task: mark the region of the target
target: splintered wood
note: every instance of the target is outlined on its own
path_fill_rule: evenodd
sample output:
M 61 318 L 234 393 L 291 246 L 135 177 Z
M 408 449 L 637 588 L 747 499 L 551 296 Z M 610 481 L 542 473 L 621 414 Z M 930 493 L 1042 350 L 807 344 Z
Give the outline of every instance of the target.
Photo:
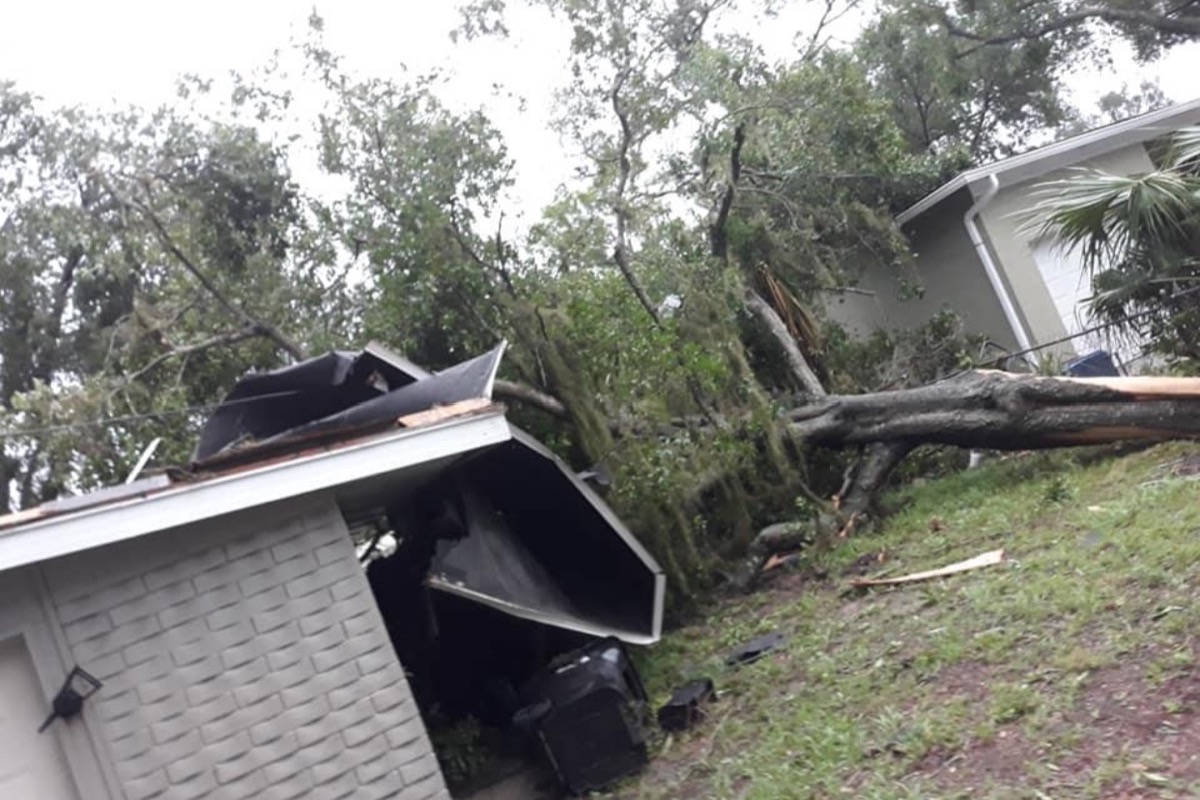
M 473 398 L 445 405 L 435 406 L 427 410 L 406 415 L 397 419 L 397 425 L 404 428 L 410 428 L 421 427 L 482 410 L 494 405 L 491 400 L 484 398 Z
M 936 569 L 890 578 L 863 578 L 852 580 L 849 585 L 856 587 L 866 587 L 907 584 L 929 580 L 982 568 L 1001 564 L 1004 560 L 1004 549 L 987 552 L 972 558 Z

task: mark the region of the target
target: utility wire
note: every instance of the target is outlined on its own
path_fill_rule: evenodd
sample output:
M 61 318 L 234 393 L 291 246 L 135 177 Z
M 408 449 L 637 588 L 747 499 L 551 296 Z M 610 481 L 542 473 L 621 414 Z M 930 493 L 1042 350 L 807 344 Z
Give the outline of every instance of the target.
M 1125 316 L 1120 319 L 1102 323 L 1067 336 L 1018 351 L 1004 354 L 988 361 L 978 362 L 970 369 L 984 368 L 997 365 L 1011 359 L 1018 358 L 1104 330 L 1153 314 L 1161 313 L 1160 309 L 1149 309 L 1144 311 Z M 1186 297 L 1200 291 L 1200 287 L 1193 287 L 1164 299 L 1170 301 Z M 1172 320 L 1189 313 L 1194 313 L 1189 309 L 1170 316 L 1167 320 Z

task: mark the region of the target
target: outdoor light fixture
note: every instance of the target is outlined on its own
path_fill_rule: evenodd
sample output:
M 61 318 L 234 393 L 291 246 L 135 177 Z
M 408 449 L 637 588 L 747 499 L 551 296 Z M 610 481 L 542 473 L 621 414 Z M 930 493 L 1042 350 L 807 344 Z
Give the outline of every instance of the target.
M 76 665 L 67 676 L 62 687 L 52 700 L 52 710 L 50 714 L 38 729 L 39 734 L 51 725 L 56 718 L 68 719 L 76 715 L 81 711 L 84 701 L 101 688 L 102 683 L 77 665 Z

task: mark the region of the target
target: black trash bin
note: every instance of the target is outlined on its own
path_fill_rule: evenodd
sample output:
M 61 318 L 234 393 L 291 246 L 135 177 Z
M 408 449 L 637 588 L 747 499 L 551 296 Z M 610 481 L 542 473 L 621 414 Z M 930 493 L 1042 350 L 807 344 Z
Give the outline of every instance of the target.
M 535 736 L 565 786 L 573 794 L 602 789 L 620 778 L 640 770 L 648 761 L 644 721 L 647 699 L 641 680 L 620 641 L 610 637 L 564 655 L 529 681 L 521 692 L 525 706 L 515 720 L 518 726 Z

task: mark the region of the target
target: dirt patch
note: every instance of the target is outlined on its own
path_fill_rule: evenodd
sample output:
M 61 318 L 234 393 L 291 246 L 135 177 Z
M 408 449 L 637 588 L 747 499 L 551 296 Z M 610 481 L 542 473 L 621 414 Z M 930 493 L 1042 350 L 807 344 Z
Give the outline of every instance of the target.
M 1034 742 L 1019 725 L 1004 725 L 993 737 L 958 748 L 933 748 L 915 763 L 912 774 L 929 779 L 948 790 L 967 791 L 990 785 L 1022 786 L 1028 783 L 1031 765 L 1054 760 L 1057 769 L 1047 788 L 1076 789 L 1089 783 L 1095 770 L 1103 765 L 1119 768 L 1103 788 L 1105 798 L 1158 798 L 1161 786 L 1187 787 L 1200 780 L 1200 672 L 1190 668 L 1158 683 L 1146 680 L 1147 665 L 1157 656 L 1142 654 L 1096 671 L 1088 680 L 1072 709 L 1052 720 Z M 935 698 L 985 702 L 993 674 L 987 666 L 967 663 L 944 668 L 933 678 Z M 1079 732 L 1067 755 L 1054 750 L 1054 740 L 1069 731 Z
M 714 707 L 710 707 L 708 716 L 694 728 L 673 738 L 666 751 L 653 756 L 638 780 L 638 785 L 619 791 L 613 795 L 614 800 L 634 800 L 641 797 L 639 786 L 655 786 L 669 793 L 662 796 L 677 797 L 701 797 L 712 769 L 709 762 L 720 749 L 720 744 L 717 740 L 721 719 L 724 712 Z
M 978 702 L 986 699 L 995 670 L 989 665 L 967 661 L 942 667 L 931 679 L 931 683 L 936 687 L 933 693 L 934 701 L 941 702 L 951 699 L 961 699 L 973 702 Z
M 1200 474 L 1200 454 L 1193 454 L 1181 458 L 1175 470 L 1175 475 L 1180 477 Z
M 1073 769 L 1088 769 L 1103 760 L 1125 752 L 1130 753 L 1129 777 L 1114 789 L 1134 790 L 1140 773 L 1149 772 L 1183 784 L 1200 780 L 1200 674 L 1193 668 L 1156 684 L 1146 680 L 1146 661 L 1134 658 L 1098 671 L 1089 682 L 1069 720 L 1087 728 L 1087 741 L 1070 765 Z
M 996 736 L 986 741 L 976 741 L 957 751 L 950 751 L 943 748 L 932 748 L 917 764 L 914 771 L 922 774 L 947 788 L 968 789 L 994 784 L 1021 784 L 1026 778 L 1030 766 L 1043 756 L 1040 748 L 1028 740 L 1018 728 L 1000 730 Z

